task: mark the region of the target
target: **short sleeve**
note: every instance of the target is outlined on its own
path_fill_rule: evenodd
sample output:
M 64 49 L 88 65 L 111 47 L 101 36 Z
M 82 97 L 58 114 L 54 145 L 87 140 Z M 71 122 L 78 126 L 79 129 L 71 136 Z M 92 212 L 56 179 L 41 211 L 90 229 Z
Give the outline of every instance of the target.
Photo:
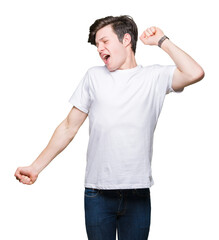
M 83 78 L 79 83 L 79 84 L 73 93 L 69 101 L 71 104 L 79 109 L 84 112 L 87 113 L 89 112 L 90 105 L 91 99 L 90 101 L 89 86 L 89 75 L 88 70 Z
M 172 83 L 174 71 L 176 69 L 176 65 L 157 65 L 159 66 L 158 77 L 158 90 L 161 92 L 165 92 L 163 93 L 168 94 L 172 92 L 177 93 L 181 93 L 184 89 L 184 88 L 178 91 L 174 91 L 172 87 Z

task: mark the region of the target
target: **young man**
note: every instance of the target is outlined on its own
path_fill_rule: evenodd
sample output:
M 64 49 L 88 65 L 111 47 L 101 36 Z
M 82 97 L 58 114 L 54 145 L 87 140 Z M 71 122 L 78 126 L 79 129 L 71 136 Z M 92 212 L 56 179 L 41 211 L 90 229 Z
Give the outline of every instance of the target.
M 116 240 L 116 229 L 118 229 L 118 240 L 136 240 L 147 239 L 149 234 L 151 209 L 150 196 L 150 188 L 153 184 L 151 168 L 151 163 L 153 148 L 153 136 L 166 93 L 175 92 L 182 92 L 184 88 L 201 80 L 204 76 L 204 72 L 200 65 L 187 54 L 170 41 L 158 27 L 147 28 L 139 38 L 146 45 L 157 45 L 171 57 L 176 65 L 152 65 L 144 67 L 137 65 L 135 57 L 136 45 L 138 38 L 138 32 L 136 24 L 129 15 L 115 17 L 111 16 L 97 20 L 91 25 L 88 42 L 96 46 L 99 54 L 105 65 L 93 67 L 88 70 L 71 97 L 69 102 L 74 105 L 67 117 L 57 128 L 47 146 L 38 157 L 30 166 L 18 168 L 15 175 L 18 180 L 25 184 L 33 184 L 42 170 L 70 143 L 87 117 L 89 115 L 89 141 L 87 153 L 87 162 L 85 180 L 85 190 L 84 194 L 86 229 L 89 240 Z

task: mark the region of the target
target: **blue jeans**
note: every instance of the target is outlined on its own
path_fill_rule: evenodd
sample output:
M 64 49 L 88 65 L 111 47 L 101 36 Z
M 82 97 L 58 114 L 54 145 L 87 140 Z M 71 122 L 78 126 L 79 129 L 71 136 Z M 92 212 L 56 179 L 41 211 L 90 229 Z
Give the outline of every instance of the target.
M 116 240 L 116 229 L 118 232 L 118 240 L 147 240 L 148 238 L 150 226 L 151 213 L 150 188 L 132 189 L 110 190 L 106 190 L 89 188 L 85 188 L 84 193 L 84 197 L 85 219 L 86 229 L 88 240 Z

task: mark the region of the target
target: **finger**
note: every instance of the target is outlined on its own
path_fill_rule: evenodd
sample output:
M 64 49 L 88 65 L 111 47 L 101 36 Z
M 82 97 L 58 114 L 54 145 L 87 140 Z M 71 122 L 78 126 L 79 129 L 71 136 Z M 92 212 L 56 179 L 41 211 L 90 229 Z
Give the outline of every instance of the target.
M 20 181 L 19 180 L 21 179 L 17 177 L 16 176 L 16 180 Z
M 152 35 L 148 32 L 148 28 L 145 32 L 146 36 L 149 37 Z
M 156 27 L 154 26 L 150 28 L 153 34 L 156 33 Z
M 25 183 L 24 179 L 20 179 L 19 182 L 25 184 Z
M 22 175 L 21 181 L 23 184 L 27 184 L 29 182 L 29 178 L 26 176 Z
M 22 176 L 20 173 L 20 168 L 18 168 L 15 173 L 14 175 L 18 181 L 19 180 L 20 180 Z
M 144 31 L 140 37 L 140 39 L 144 39 L 146 36 L 145 32 Z
M 30 185 L 33 184 L 33 180 L 30 178 L 26 178 L 26 184 Z
M 151 29 L 152 28 L 148 28 L 147 30 L 150 35 L 154 35 Z
M 23 178 L 25 179 L 25 183 L 28 184 L 30 183 L 30 178 L 26 176 Z

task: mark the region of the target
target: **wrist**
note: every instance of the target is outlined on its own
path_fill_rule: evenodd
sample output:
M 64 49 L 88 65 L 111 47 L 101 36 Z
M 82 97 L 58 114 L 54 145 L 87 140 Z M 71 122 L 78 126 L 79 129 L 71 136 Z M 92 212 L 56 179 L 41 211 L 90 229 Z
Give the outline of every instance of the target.
M 40 165 L 36 162 L 34 162 L 29 166 L 31 167 L 33 172 L 35 173 L 33 174 L 39 175 L 40 173 L 43 169 L 43 167 L 42 166 L 38 166 Z
M 163 42 L 167 41 L 165 40 L 169 40 L 169 39 L 165 34 L 164 36 L 159 39 L 161 40 L 159 40 L 157 45 L 161 48 L 162 44 L 163 46 Z

